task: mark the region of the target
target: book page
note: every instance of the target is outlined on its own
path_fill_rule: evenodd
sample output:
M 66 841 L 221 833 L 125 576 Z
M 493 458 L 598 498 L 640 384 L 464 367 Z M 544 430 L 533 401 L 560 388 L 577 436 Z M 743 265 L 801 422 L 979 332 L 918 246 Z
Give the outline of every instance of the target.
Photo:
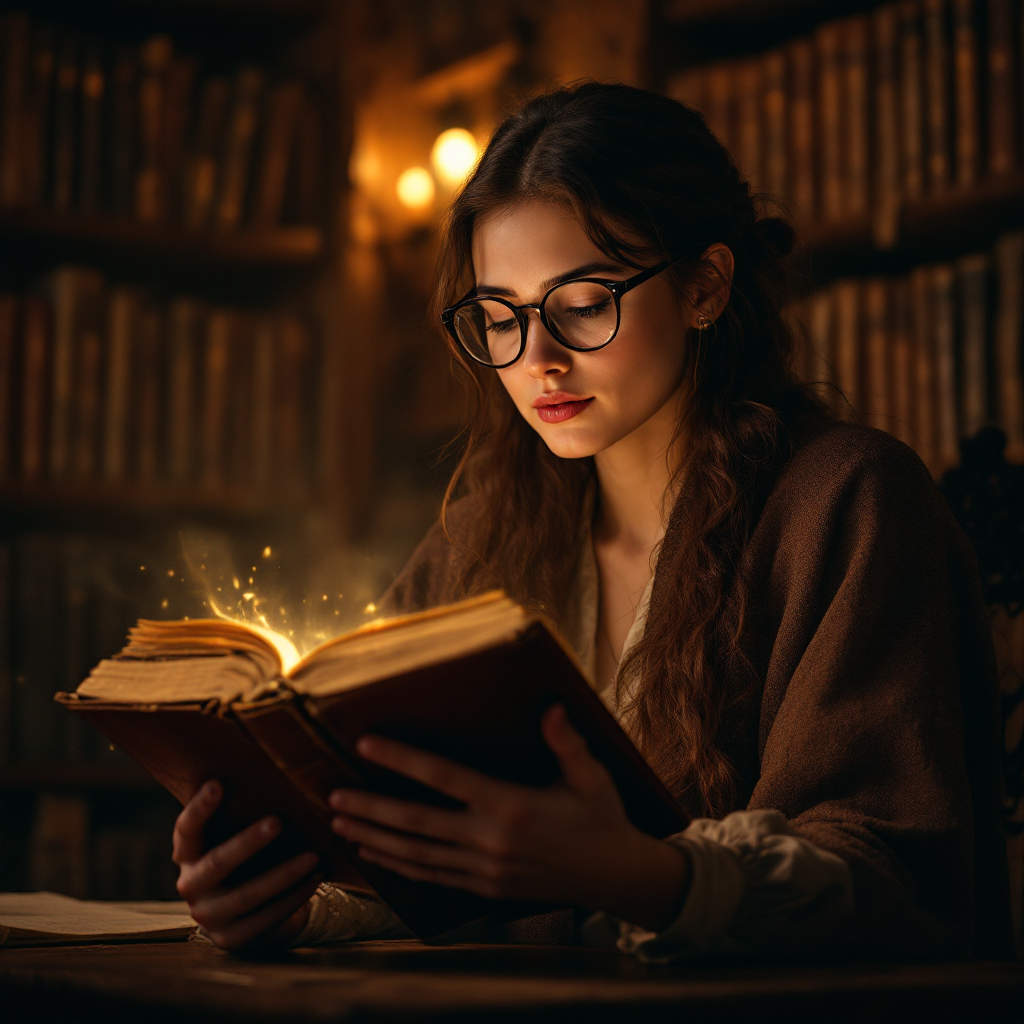
M 0 893 L 0 947 L 73 944 L 88 942 L 183 940 L 194 932 L 195 925 L 184 902 L 105 902 L 81 900 L 51 892 Z

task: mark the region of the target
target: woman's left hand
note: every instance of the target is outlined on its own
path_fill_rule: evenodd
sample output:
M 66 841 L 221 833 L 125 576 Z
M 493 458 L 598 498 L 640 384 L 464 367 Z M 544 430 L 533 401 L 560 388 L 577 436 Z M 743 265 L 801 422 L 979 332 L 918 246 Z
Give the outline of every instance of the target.
M 675 919 L 689 884 L 689 864 L 683 852 L 638 830 L 629 822 L 610 774 L 590 754 L 582 737 L 572 728 L 560 704 L 546 711 L 541 724 L 543 736 L 559 761 L 563 778 L 551 787 L 535 788 L 504 782 L 438 756 L 381 737 L 365 736 L 356 744 L 359 755 L 463 802 L 464 809 L 449 810 L 348 789 L 335 790 L 330 797 L 335 832 L 357 845 L 360 857 L 412 879 L 468 890 L 486 897 L 575 905 L 608 913 L 656 932 Z

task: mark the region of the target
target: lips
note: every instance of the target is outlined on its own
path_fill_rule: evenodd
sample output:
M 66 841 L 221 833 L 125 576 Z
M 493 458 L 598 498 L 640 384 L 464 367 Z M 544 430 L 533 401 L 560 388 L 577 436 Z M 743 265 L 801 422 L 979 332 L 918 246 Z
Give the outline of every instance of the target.
M 582 412 L 593 402 L 594 398 L 583 398 L 564 392 L 550 392 L 538 396 L 533 403 L 542 422 L 549 423 L 562 422 L 572 418 Z

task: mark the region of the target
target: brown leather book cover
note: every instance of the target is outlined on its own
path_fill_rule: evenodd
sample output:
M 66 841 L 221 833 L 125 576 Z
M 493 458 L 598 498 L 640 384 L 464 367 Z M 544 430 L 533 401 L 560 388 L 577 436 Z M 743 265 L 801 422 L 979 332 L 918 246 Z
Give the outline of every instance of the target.
M 923 62 L 923 48 L 920 0 L 901 0 L 898 6 L 899 22 L 899 78 L 900 106 L 899 136 L 901 145 L 902 191 L 907 201 L 919 199 L 924 191 L 924 161 Z
M 931 191 L 943 191 L 951 182 L 951 151 L 950 146 L 951 112 L 949 57 L 948 14 L 945 0 L 923 0 L 924 81 L 927 170 L 927 181 Z
M 953 32 L 956 182 L 958 186 L 967 187 L 973 184 L 979 175 L 979 117 L 978 56 L 974 0 L 953 0 Z
M 840 55 L 840 35 L 837 23 L 831 22 L 819 27 L 814 35 L 818 72 L 818 137 L 821 197 L 820 213 L 823 221 L 832 222 L 841 219 L 845 212 L 843 162 L 843 138 L 844 134 Z
M 1015 130 L 1015 105 L 1016 93 L 1014 77 L 1013 0 L 988 0 L 987 86 L 988 90 L 988 172 L 994 175 L 1008 174 L 1013 168 L 1016 159 L 1017 137 Z
M 814 105 L 815 100 L 814 57 L 813 45 L 810 39 L 799 39 L 789 45 L 789 140 L 790 144 L 789 165 L 790 180 L 788 194 L 794 205 L 797 217 L 805 223 L 813 221 L 816 214 L 817 191 L 815 186 L 816 168 Z

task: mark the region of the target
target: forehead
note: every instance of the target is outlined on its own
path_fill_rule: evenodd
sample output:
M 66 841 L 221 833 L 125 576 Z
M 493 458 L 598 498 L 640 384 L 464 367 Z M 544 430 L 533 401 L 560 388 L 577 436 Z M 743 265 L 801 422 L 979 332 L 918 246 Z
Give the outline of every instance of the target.
M 575 216 L 563 206 L 544 202 L 532 202 L 494 212 L 479 220 L 474 229 L 472 252 L 474 276 L 477 283 L 507 287 L 521 294 L 532 291 L 539 283 L 571 268 L 592 261 L 607 261 L 607 257 L 594 245 Z

